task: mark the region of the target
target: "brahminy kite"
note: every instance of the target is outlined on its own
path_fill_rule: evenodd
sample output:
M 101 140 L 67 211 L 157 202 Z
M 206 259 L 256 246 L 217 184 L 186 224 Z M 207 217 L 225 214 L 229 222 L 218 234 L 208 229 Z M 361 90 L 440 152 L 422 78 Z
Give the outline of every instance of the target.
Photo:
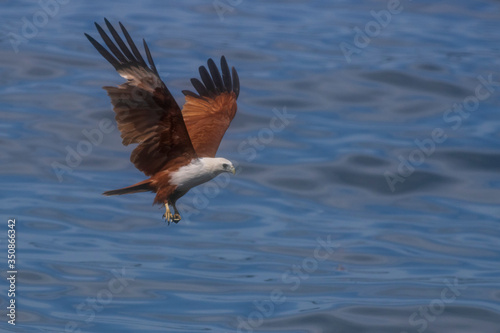
M 109 51 L 92 37 L 84 34 L 97 50 L 116 70 L 127 82 L 115 87 L 107 86 L 103 87 L 110 97 L 123 145 L 138 144 L 131 154 L 130 161 L 149 178 L 128 187 L 104 192 L 106 196 L 150 191 L 157 193 L 153 203 L 165 205 L 166 212 L 163 216 L 166 221 L 178 223 L 181 217 L 175 203 L 192 188 L 208 181 L 225 172 L 235 173 L 235 168 L 229 160 L 215 157 L 219 145 L 237 110 L 237 100 L 240 88 L 238 75 L 234 67 L 230 70 L 224 56 L 221 57 L 220 72 L 213 60 L 208 58 L 208 70 L 203 66 L 198 67 L 201 80 L 192 77 L 191 82 L 197 93 L 186 90 L 182 91 L 185 96 L 186 102 L 181 110 L 165 84 L 160 78 L 147 44 L 143 41 L 148 66 L 123 24 L 119 23 L 122 32 L 127 44 L 113 27 L 106 18 L 105 23 L 115 42 L 106 33 L 96 22 L 95 25 Z M 173 215 L 169 206 L 173 207 Z

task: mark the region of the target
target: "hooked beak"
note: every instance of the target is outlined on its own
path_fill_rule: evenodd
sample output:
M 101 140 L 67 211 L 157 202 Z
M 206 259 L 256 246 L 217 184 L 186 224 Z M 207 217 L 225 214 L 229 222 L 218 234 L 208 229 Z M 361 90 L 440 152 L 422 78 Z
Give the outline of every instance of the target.
M 233 165 L 230 169 L 230 172 L 234 175 L 236 171 L 235 170 L 234 166 Z

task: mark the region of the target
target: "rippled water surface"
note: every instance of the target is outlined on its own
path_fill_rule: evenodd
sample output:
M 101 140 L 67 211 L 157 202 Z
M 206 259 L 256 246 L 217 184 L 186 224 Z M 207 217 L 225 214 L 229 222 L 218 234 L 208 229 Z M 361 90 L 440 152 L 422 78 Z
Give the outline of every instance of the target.
M 3 268 L 7 267 L 7 218 L 17 218 L 17 326 L 6 324 L 7 284 L 2 283 L 0 331 L 18 332 L 288 332 L 292 333 L 369 332 L 463 332 L 480 333 L 500 332 L 500 134 L 500 2 L 492 0 L 472 1 L 392 1 L 122 1 L 86 1 L 46 2 L 6 0 L 1 2 L 0 47 L 1 118 L 0 154 Z M 95 133 L 101 124 L 115 119 L 103 86 L 122 83 L 121 79 L 83 36 L 84 31 L 97 36 L 93 23 L 105 17 L 115 24 L 122 20 L 136 40 L 147 38 L 161 75 L 181 105 L 183 101 L 181 90 L 190 88 L 189 78 L 197 76 L 198 66 L 223 54 L 237 68 L 242 82 L 238 113 L 217 153 L 239 164 L 238 175 L 219 179 L 188 194 L 178 202 L 185 219 L 177 225 L 166 226 L 150 193 L 104 198 L 101 192 L 135 183 L 145 178 L 129 161 L 130 147 L 123 147 L 116 127 L 89 145 L 85 133 Z M 43 12 L 40 4 L 52 4 L 51 17 Z M 69 152 L 79 149 L 86 152 L 77 158 Z M 26 22 L 36 22 L 36 32 Z

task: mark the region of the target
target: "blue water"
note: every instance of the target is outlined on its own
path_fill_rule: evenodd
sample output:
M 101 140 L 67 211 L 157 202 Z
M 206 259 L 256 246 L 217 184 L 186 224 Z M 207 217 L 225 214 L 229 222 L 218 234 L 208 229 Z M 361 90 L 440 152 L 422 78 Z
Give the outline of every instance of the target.
M 500 2 L 492 0 L 472 1 L 403 1 L 393 8 L 390 1 L 141 1 L 65 1 L 48 9 L 53 16 L 42 13 L 38 1 L 1 1 L 0 50 L 0 125 L 1 223 L 2 279 L 0 332 L 272 332 L 307 333 L 500 332 L 500 83 Z M 115 24 L 122 20 L 136 40 L 147 38 L 161 76 L 182 105 L 181 89 L 190 89 L 189 78 L 197 76 L 198 66 L 223 54 L 238 70 L 241 82 L 238 113 L 217 154 L 238 163 L 239 174 L 197 188 L 178 202 L 184 218 L 178 225 L 164 223 L 150 193 L 105 198 L 100 193 L 145 179 L 129 161 L 130 147 L 123 147 L 116 127 L 104 133 L 99 126 L 115 119 L 103 86 L 120 84 L 122 80 L 83 37 L 84 32 L 97 36 L 93 23 L 105 17 Z M 7 220 L 15 217 L 17 250 L 16 325 L 7 324 Z M 89 144 L 84 133 L 101 131 L 95 144 Z M 68 150 L 84 151 L 79 160 L 68 156 Z M 22 27 L 35 20 L 39 26 L 36 32 Z

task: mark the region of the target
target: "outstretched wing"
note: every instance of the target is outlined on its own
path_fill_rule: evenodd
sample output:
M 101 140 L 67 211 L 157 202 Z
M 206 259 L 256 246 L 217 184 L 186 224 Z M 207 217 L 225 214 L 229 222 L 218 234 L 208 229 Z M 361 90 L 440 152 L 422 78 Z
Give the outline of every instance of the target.
M 209 59 L 207 63 L 210 74 L 204 66 L 199 67 L 200 76 L 203 82 L 195 78 L 190 80 L 198 94 L 191 91 L 183 90 L 186 102 L 182 110 L 182 114 L 192 143 L 196 152 L 199 157 L 215 157 L 219 145 L 237 110 L 237 100 L 239 93 L 239 79 L 236 70 L 232 67 L 232 76 L 224 56 L 221 56 L 221 63 L 222 77 L 219 71 L 213 60 Z
M 116 87 L 107 86 L 103 87 L 110 97 L 116 114 L 115 118 L 121 133 L 122 142 L 125 146 L 134 143 L 140 144 L 133 150 L 130 158 L 136 167 L 148 176 L 155 174 L 163 168 L 167 162 L 179 157 L 192 158 L 196 155 L 184 122 L 181 111 L 174 98 L 160 78 L 147 45 L 143 39 L 144 48 L 150 66 L 149 68 L 124 26 L 119 23 L 124 36 L 128 44 L 128 47 L 106 18 L 104 21 L 116 44 L 111 39 L 97 23 L 95 24 L 98 31 L 109 51 L 88 34 L 84 34 L 101 55 L 112 64 L 119 74 L 128 81 Z

